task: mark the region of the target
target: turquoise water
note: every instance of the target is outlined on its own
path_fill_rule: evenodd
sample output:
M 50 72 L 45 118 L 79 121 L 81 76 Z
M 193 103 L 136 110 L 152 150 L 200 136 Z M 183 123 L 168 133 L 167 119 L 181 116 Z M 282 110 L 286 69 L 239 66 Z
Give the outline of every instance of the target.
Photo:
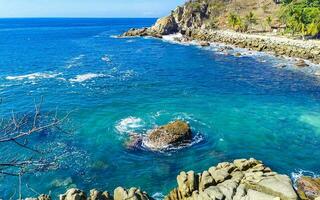
M 52 111 L 57 108 L 61 116 L 72 110 L 69 120 L 62 125 L 67 132 L 42 133 L 33 138 L 33 144 L 43 148 L 50 147 L 51 151 L 46 156 L 57 156 L 60 165 L 52 170 L 27 174 L 22 177 L 22 189 L 24 196 L 36 196 L 35 190 L 40 193 L 51 192 L 54 197 L 69 187 L 78 187 L 87 191 L 94 188 L 112 191 L 117 186 L 139 186 L 151 194 L 158 192 L 165 194 L 176 185 L 176 175 L 182 170 L 203 170 L 219 162 L 242 158 L 254 157 L 262 160 L 275 170 L 289 175 L 297 170 L 308 170 L 319 174 L 320 138 L 320 96 L 319 81 L 297 70 L 281 69 L 274 66 L 283 61 L 267 55 L 260 55 L 237 57 L 230 55 L 224 55 L 210 49 L 174 44 L 157 39 L 145 38 L 128 38 L 120 39 L 113 37 L 132 27 L 150 26 L 156 19 L 0 19 L 0 89 L 2 101 L 1 112 L 4 116 L 8 117 L 12 109 L 22 113 L 33 109 L 35 100 L 44 97 L 43 111 Z M 146 150 L 129 150 L 124 145 L 129 132 L 144 133 L 148 130 L 176 119 L 182 119 L 189 122 L 195 134 L 199 134 L 202 138 L 189 147 L 168 152 L 153 152 Z M 6 199 L 18 192 L 18 178 L 14 177 L 0 176 L 0 197 Z M 13 144 L 0 144 L 1 160 L 6 161 L 15 156 L 22 156 L 29 153 Z

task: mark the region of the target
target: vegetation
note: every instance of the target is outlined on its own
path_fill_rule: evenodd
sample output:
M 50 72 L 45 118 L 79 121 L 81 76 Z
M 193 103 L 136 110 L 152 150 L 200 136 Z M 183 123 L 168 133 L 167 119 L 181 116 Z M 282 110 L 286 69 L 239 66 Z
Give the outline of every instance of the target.
M 319 37 L 320 31 L 320 0 L 285 0 L 282 6 L 280 17 L 283 23 L 287 24 L 287 32 L 294 34 L 298 34 L 302 36 L 302 37 L 307 36 Z
M 228 23 L 229 25 L 233 30 L 242 32 L 247 31 L 248 27 L 248 24 L 244 22 L 244 20 L 239 16 L 233 13 L 230 13 L 228 16 Z

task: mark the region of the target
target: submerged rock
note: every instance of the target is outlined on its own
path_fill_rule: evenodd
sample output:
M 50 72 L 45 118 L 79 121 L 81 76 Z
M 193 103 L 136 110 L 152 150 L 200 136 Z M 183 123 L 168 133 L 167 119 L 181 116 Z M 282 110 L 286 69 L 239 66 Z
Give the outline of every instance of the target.
M 182 143 L 189 142 L 191 142 L 192 138 L 192 135 L 190 127 L 187 123 L 179 120 L 174 122 L 173 122 L 155 129 L 150 132 L 145 139 L 144 144 L 151 149 L 156 150 L 161 150 L 166 148 L 170 146 L 177 146 Z
M 313 200 L 317 198 L 319 198 L 320 200 L 320 178 L 313 178 L 304 176 L 300 178 L 299 178 L 297 182 L 298 193 L 301 199 L 304 200 Z
M 210 168 L 202 173 L 196 174 L 192 171 L 188 172 L 189 173 L 182 172 L 177 176 L 178 187 L 174 189 L 166 196 L 165 200 L 200 200 L 204 199 L 209 200 L 274 200 L 278 199 L 285 200 L 298 200 L 298 197 L 293 188 L 290 178 L 285 175 L 281 175 L 271 171 L 269 167 L 264 166 L 262 162 L 254 159 L 240 159 L 230 163 L 226 162 L 220 163 L 216 166 Z

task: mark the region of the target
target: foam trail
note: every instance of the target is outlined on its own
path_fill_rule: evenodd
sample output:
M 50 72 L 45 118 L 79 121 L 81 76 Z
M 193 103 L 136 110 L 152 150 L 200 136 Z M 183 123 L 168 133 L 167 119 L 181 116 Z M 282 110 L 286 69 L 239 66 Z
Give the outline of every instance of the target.
M 144 125 L 144 121 L 140 118 L 130 116 L 130 117 L 125 118 L 119 121 L 115 128 L 121 134 L 131 133 L 138 129 L 143 127 Z
M 86 74 L 77 75 L 75 78 L 69 79 L 70 82 L 79 82 L 79 83 L 90 80 L 91 79 L 105 77 L 105 75 L 103 74 L 88 73 Z
M 41 79 L 45 79 L 54 78 L 62 74 L 60 73 L 55 74 L 43 73 L 38 72 L 36 73 L 29 74 L 25 75 L 13 76 L 7 76 L 6 79 L 9 80 L 22 80 L 26 79 L 30 80 Z

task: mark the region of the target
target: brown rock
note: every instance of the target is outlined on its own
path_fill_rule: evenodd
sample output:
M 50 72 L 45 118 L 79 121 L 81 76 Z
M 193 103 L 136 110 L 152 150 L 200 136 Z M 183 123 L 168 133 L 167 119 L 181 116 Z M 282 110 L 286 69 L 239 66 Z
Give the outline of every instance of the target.
M 304 200 L 313 200 L 318 197 L 320 197 L 320 178 L 314 178 L 303 176 L 297 181 L 298 193 L 301 199 Z
M 175 146 L 185 142 L 191 141 L 192 137 L 191 129 L 190 129 L 189 125 L 185 122 L 179 120 L 160 127 L 152 131 L 151 132 L 147 137 L 146 145 L 150 148 L 155 150 L 159 150 L 167 148 L 169 146 Z

